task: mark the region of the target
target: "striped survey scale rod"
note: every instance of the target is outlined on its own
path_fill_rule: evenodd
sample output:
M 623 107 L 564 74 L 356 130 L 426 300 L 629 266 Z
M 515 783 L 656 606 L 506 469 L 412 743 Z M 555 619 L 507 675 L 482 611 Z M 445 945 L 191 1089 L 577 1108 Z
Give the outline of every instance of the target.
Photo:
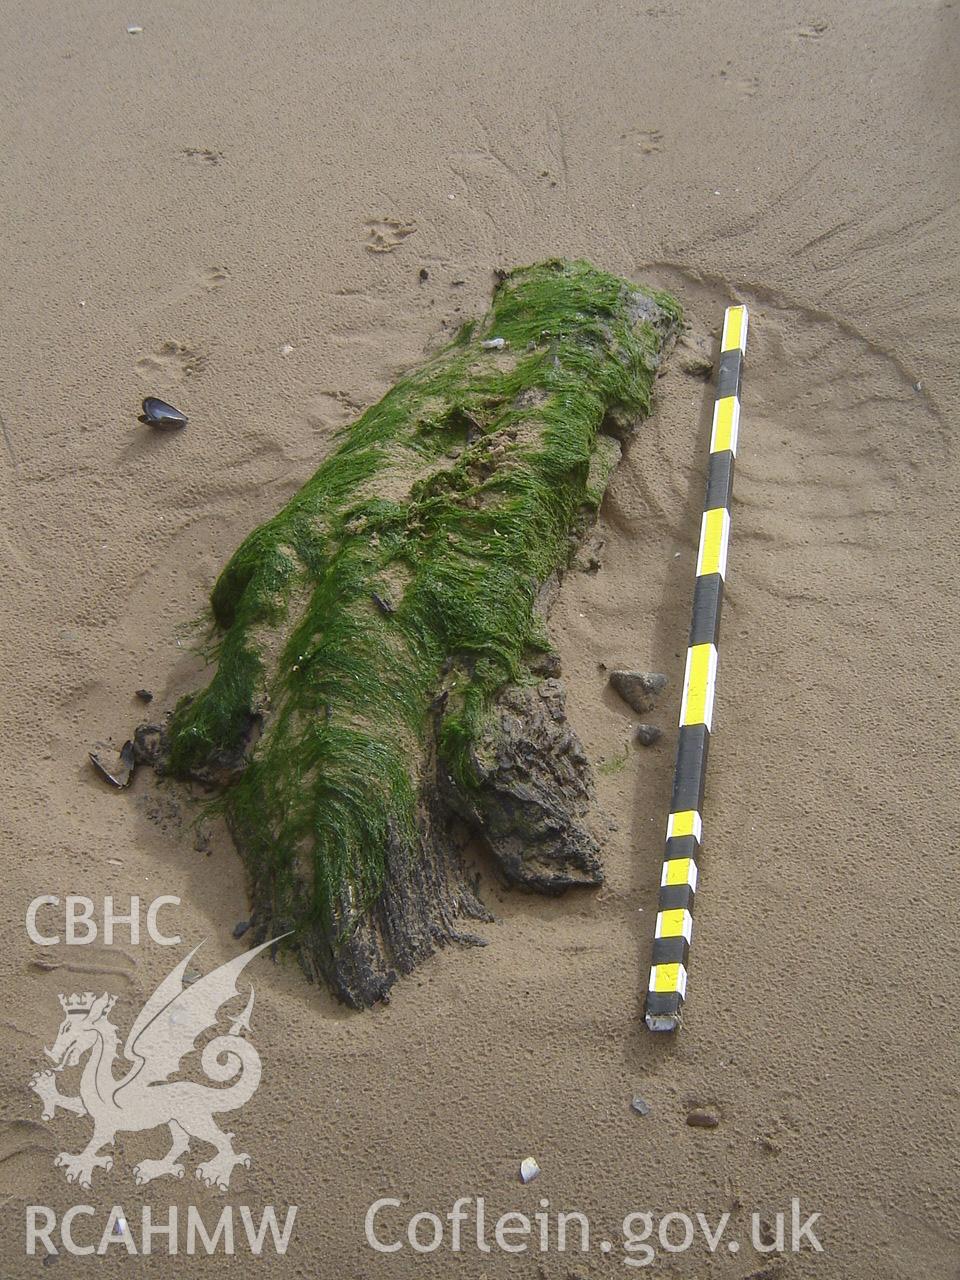
M 684 673 L 675 774 L 667 831 L 645 1017 L 651 1031 L 673 1031 L 680 1027 L 685 996 L 702 835 L 702 806 L 717 672 L 719 628 L 730 531 L 730 507 L 739 428 L 741 380 L 748 325 L 748 310 L 743 305 L 728 308 L 725 313 L 711 436 L 707 488 L 701 524 L 691 629 Z

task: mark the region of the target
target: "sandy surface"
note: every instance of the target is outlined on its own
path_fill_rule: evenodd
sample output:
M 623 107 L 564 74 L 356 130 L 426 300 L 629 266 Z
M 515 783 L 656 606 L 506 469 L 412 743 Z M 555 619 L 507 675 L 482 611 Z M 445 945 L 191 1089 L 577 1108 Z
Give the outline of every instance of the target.
M 137 5 L 3 5 L 2 412 L 4 806 L 0 1190 L 3 1278 L 38 1275 L 41 1258 L 24 1256 L 25 1205 L 94 1206 L 75 1236 L 95 1243 L 112 1204 L 121 1203 L 139 1238 L 141 1206 L 197 1205 L 212 1224 L 222 1204 L 300 1206 L 286 1257 L 191 1258 L 61 1257 L 52 1274 L 234 1275 L 591 1277 L 623 1273 L 618 1225 L 629 1210 L 729 1212 L 741 1251 L 661 1253 L 652 1271 L 679 1276 L 955 1277 L 959 1274 L 956 809 L 958 146 L 959 5 L 944 3 L 561 3 L 238 3 L 146 0 Z M 632 447 L 604 505 L 602 570 L 568 577 L 554 621 L 575 723 L 600 771 L 601 800 L 614 819 L 603 892 L 548 902 L 495 892 L 487 949 L 438 955 L 381 1010 L 352 1016 L 287 968 L 255 963 L 254 1037 L 265 1067 L 259 1092 L 229 1123 L 254 1161 L 224 1198 L 188 1176 L 134 1187 L 132 1164 L 166 1149 L 160 1133 L 120 1135 L 114 1169 L 81 1191 L 52 1162 L 86 1141 L 91 1122 L 62 1114 L 47 1125 L 26 1083 L 57 1031 L 60 992 L 111 990 L 123 1034 L 159 979 L 200 939 L 202 969 L 241 952 L 230 931 L 246 910 L 241 868 L 216 826 L 205 854 L 182 793 L 140 776 L 129 794 L 111 793 L 85 763 L 92 739 L 124 736 L 141 715 L 132 691 L 147 685 L 163 710 L 199 676 L 183 632 L 234 544 L 302 484 L 330 433 L 489 298 L 493 269 L 560 253 L 672 287 L 715 343 L 724 304 L 745 299 L 752 316 L 702 880 L 686 1027 L 679 1038 L 652 1038 L 639 1023 L 669 789 L 712 392 L 676 370 L 664 378 L 659 411 Z M 485 1196 L 488 1212 L 575 1209 L 591 1216 L 596 1240 L 589 1255 L 491 1252 L 377 1255 L 364 1243 L 363 1214 L 381 1194 L 404 1202 L 381 1220 L 389 1241 L 416 1210 L 447 1211 L 458 1196 Z M 40 948 L 27 941 L 23 916 L 37 894 L 181 896 L 167 916 L 184 943 Z M 622 660 L 671 673 L 659 748 L 628 748 L 631 717 L 605 690 L 598 663 Z M 776 1266 L 749 1246 L 750 1213 L 772 1220 L 796 1196 L 813 1213 L 824 1254 L 805 1251 Z M 192 417 L 185 433 L 161 436 L 135 424 L 146 393 L 166 396 Z M 714 1131 L 684 1123 L 691 1102 L 720 1108 Z M 516 1167 L 530 1153 L 544 1173 L 522 1188 Z M 642 1120 L 627 1108 L 635 1092 L 652 1107 Z

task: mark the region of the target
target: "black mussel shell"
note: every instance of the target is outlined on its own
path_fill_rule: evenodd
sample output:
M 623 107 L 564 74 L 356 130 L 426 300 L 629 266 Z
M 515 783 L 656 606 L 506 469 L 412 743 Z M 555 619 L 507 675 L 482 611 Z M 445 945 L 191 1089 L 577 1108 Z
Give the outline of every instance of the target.
M 118 751 L 111 744 L 102 742 L 95 743 L 89 754 L 91 762 L 102 777 L 112 785 L 120 789 L 126 788 L 130 783 L 136 762 L 133 742 L 128 739 Z
M 168 403 L 153 397 L 146 397 L 142 403 L 143 417 L 149 424 L 167 427 L 184 427 L 188 421 L 187 416 Z

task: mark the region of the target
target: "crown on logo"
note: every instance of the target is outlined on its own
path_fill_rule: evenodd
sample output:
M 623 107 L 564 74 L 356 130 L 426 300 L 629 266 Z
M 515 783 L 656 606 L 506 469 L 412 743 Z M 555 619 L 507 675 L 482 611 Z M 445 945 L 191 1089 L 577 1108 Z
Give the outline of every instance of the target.
M 96 999 L 92 991 L 84 991 L 82 997 L 78 992 L 74 992 L 72 996 L 60 996 L 60 1004 L 66 1014 L 88 1014 L 91 1010 Z M 110 996 L 106 998 L 106 1003 L 100 1011 L 100 1016 L 106 1016 L 116 1003 L 116 996 Z
M 68 1014 L 89 1012 L 94 1000 L 93 992 L 87 992 L 82 994 L 75 993 L 68 996 L 60 995 L 59 1000 L 64 1011 Z

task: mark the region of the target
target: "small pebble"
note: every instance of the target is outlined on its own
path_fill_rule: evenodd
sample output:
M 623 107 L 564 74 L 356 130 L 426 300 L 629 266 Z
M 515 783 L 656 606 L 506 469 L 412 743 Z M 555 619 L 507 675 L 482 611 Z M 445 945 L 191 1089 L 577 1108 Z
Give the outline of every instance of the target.
M 710 358 L 697 352 L 691 352 L 680 357 L 678 361 L 679 369 L 690 376 L 704 380 L 709 379 L 713 371 L 713 363 Z
M 202 975 L 200 971 L 190 965 L 185 971 L 183 975 L 183 983 L 186 985 L 190 985 L 196 982 Z
M 651 1112 L 651 1106 L 642 1098 L 636 1095 L 632 1100 L 630 1105 L 632 1110 L 637 1114 L 641 1116 L 645 1116 Z
M 652 709 L 667 683 L 667 677 L 661 673 L 638 671 L 615 670 L 609 673 L 609 683 L 621 698 L 638 713 L 644 713 Z
M 282 356 L 286 356 L 292 353 L 294 350 L 293 344 L 285 343 L 279 347 L 279 352 Z
M 636 726 L 635 735 L 637 741 L 644 746 L 650 746 L 656 743 L 662 737 L 662 731 L 659 727 L 645 723 L 641 723 Z
M 251 926 L 251 920 L 237 922 L 232 931 L 232 935 L 235 939 L 239 939 L 248 931 Z
M 481 344 L 483 349 L 492 350 L 503 350 L 507 345 L 506 339 L 499 337 L 494 337 L 494 338 L 483 340 Z
M 529 663 L 531 672 L 542 677 L 552 679 L 558 678 L 561 674 L 561 661 L 558 654 L 548 652 L 536 655 Z
M 687 1125 L 699 1128 L 712 1129 L 718 1127 L 720 1120 L 719 1112 L 711 1109 L 697 1107 L 692 1109 L 687 1113 L 686 1120 Z
M 148 703 L 152 701 L 154 696 L 152 692 L 144 688 L 142 688 L 135 691 L 135 695 L 141 702 Z
M 520 1169 L 520 1180 L 525 1184 L 529 1183 L 539 1176 L 541 1170 L 536 1160 L 531 1157 L 527 1157 L 521 1162 Z
M 421 284 L 426 282 L 429 278 L 429 273 L 426 268 L 422 267 L 419 271 L 419 280 Z
M 757 1235 L 757 1240 L 758 1244 L 764 1246 L 765 1250 L 768 1251 L 775 1249 L 778 1237 L 778 1233 L 774 1231 L 772 1224 L 766 1219 L 760 1219 L 755 1228 Z M 765 1275 L 769 1276 L 771 1273 L 767 1270 Z M 765 1274 L 761 1272 L 761 1277 Z
M 131 24 L 126 27 L 127 34 L 134 35 L 143 33 L 144 28 L 142 26 Z

